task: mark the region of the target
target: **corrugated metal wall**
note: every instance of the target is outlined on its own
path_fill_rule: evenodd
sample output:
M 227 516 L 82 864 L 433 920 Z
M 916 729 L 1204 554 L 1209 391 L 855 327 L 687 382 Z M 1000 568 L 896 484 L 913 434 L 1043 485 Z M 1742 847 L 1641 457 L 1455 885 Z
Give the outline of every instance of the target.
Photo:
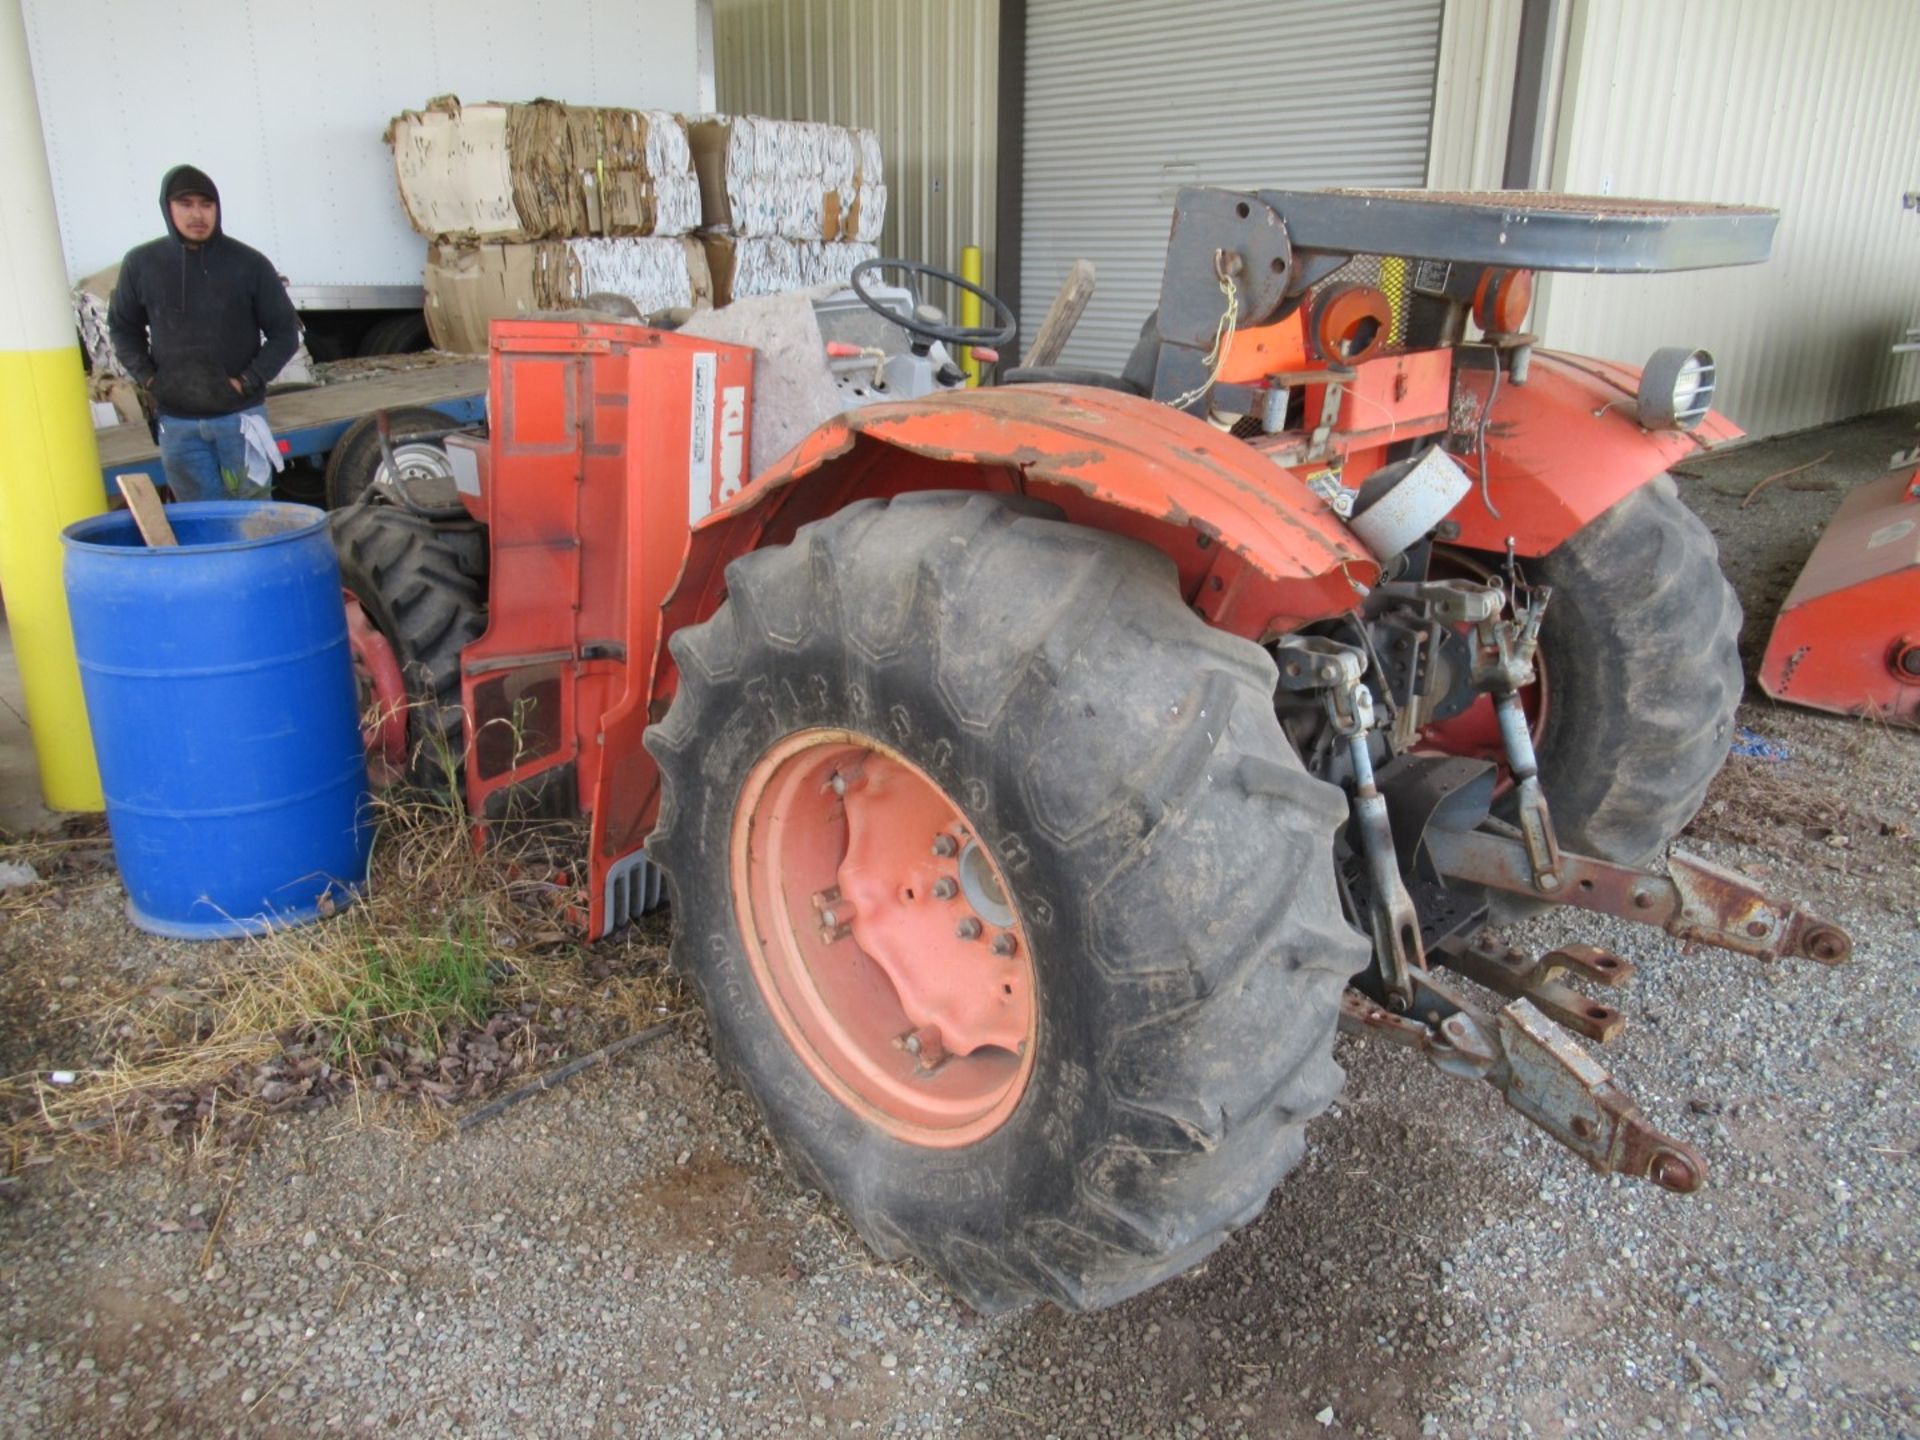
M 1920 113 L 1909 84 L 1920 71 L 1920 12 L 1910 0 L 1852 0 L 1830 5 L 1781 0 L 1584 0 L 1574 7 L 1554 171 L 1555 189 L 1771 205 L 1783 212 L 1771 262 L 1761 267 L 1641 279 L 1555 277 L 1538 320 L 1554 346 L 1638 361 L 1659 344 L 1704 343 L 1721 360 L 1721 407 L 1755 434 L 1793 429 L 1920 398 L 1920 360 L 1887 352 L 1910 323 L 1920 323 L 1920 211 L 1903 209 L 1903 194 L 1920 188 Z
M 873 127 L 881 138 L 890 194 L 881 250 L 958 271 L 964 245 L 983 247 L 986 285 L 993 285 L 997 140 L 999 0 L 714 0 L 717 101 L 722 111 Z
M 1447 0 L 1442 23 L 1426 184 L 1436 190 L 1496 189 L 1501 186 L 1520 30 L 1521 0 Z
M 1441 0 L 1244 0 L 1227 8 L 1172 0 L 1028 0 L 1021 296 L 1025 332 L 1030 335 L 1074 258 L 1092 258 L 1098 269 L 1097 292 L 1064 356 L 1065 362 L 1114 368 L 1123 363 L 1157 298 L 1172 200 L 1180 186 L 1197 183 L 1235 187 L 1419 186 L 1426 176 Z

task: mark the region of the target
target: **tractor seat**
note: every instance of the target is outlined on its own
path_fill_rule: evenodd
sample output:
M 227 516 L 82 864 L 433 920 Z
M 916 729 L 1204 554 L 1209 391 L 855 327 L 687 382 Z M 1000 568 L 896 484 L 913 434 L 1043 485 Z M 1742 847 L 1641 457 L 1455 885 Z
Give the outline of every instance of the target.
M 1000 373 L 998 382 L 1001 386 L 1052 383 L 1077 385 L 1111 390 L 1144 397 L 1148 392 L 1128 378 L 1105 371 L 1068 365 L 1017 366 Z
M 1001 372 L 998 383 L 1004 385 L 1050 383 L 1080 384 L 1151 398 L 1161 342 L 1155 309 L 1143 322 L 1138 340 L 1121 375 L 1082 367 L 1054 365 L 1042 366 L 1018 366 Z

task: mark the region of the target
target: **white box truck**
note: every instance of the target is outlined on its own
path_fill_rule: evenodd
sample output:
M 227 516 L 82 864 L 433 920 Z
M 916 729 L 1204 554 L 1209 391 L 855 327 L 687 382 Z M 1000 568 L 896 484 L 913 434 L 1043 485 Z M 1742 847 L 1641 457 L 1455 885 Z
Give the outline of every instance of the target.
M 174 163 L 197 164 L 220 186 L 226 228 L 275 262 L 305 320 L 316 359 L 354 353 L 376 324 L 388 337 L 419 324 L 425 242 L 407 227 L 383 133 L 390 117 L 446 92 L 468 100 L 552 98 L 573 102 L 693 111 L 712 108 L 711 0 L 183 0 L 22 0 L 69 278 L 75 281 L 117 262 L 130 247 L 161 233 L 159 178 Z

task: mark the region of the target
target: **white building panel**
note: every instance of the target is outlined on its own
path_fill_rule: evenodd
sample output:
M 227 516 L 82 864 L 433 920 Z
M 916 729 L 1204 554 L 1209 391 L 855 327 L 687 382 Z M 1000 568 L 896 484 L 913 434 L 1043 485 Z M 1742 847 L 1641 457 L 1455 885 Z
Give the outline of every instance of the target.
M 1913 102 L 1912 78 L 1920 72 L 1920 11 L 1908 0 L 1857 0 L 1819 5 L 1791 0 L 1584 0 L 1573 8 L 1554 174 L 1555 188 L 1569 191 L 1769 205 L 1782 212 L 1772 260 L 1763 266 L 1646 278 L 1554 278 L 1538 319 L 1550 345 L 1638 362 L 1659 344 L 1705 345 L 1720 361 L 1720 407 L 1756 435 L 1795 429 L 1920 398 L 1920 358 L 1888 353 L 1920 313 L 1920 107 Z
M 131 246 L 162 233 L 159 178 L 174 163 L 195 163 L 219 185 L 228 231 L 268 255 L 296 288 L 420 285 L 424 242 L 406 226 L 383 133 L 388 118 L 446 92 L 470 101 L 547 99 L 692 111 L 699 102 L 695 0 L 346 0 L 301 4 L 254 0 L 23 0 L 68 270 L 74 279 L 116 262 Z

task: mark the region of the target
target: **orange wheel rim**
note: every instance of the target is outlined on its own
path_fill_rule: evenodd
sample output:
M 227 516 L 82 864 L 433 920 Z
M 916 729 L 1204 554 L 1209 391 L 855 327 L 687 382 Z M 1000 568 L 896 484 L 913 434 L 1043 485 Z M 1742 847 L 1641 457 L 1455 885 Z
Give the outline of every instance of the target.
M 757 983 L 789 1045 L 817 1080 L 842 1103 L 899 1140 L 948 1149 L 975 1143 L 1002 1125 L 1026 1091 L 1036 1051 L 1037 985 L 1028 937 L 998 860 L 942 786 L 892 747 L 843 729 L 813 729 L 781 739 L 752 768 L 735 808 L 730 859 L 735 918 Z
M 350 591 L 344 593 L 350 651 L 361 712 L 363 741 L 371 764 L 393 774 L 404 772 L 408 758 L 408 699 L 400 664 L 389 640 L 371 624 L 358 600 Z

